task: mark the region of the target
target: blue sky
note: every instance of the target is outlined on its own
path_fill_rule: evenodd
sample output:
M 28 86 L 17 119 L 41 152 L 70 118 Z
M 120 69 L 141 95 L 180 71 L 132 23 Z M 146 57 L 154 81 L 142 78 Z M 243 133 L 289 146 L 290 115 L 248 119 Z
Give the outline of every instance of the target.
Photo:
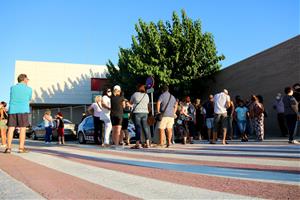
M 93 64 L 106 64 L 109 58 L 117 64 L 119 47 L 131 47 L 131 36 L 135 34 L 134 26 L 140 18 L 147 22 L 162 20 L 171 20 L 172 11 L 176 11 L 179 15 L 181 9 L 185 9 L 188 16 L 194 20 L 200 19 L 202 23 L 202 31 L 213 33 L 219 54 L 224 54 L 226 58 L 221 64 L 226 67 L 300 34 L 299 23 L 299 13 L 300 7 L 299 0 L 108 0 L 0 0 L 0 59 L 1 85 L 0 100 L 9 101 L 9 87 L 13 84 L 15 60 L 23 60 Z

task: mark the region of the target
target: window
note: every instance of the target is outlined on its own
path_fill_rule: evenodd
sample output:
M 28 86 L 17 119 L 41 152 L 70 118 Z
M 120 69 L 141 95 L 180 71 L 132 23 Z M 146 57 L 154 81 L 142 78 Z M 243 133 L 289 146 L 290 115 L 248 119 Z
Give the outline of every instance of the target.
M 91 78 L 91 91 L 99 91 L 103 90 L 103 88 L 107 85 L 108 81 L 107 79 L 103 78 Z

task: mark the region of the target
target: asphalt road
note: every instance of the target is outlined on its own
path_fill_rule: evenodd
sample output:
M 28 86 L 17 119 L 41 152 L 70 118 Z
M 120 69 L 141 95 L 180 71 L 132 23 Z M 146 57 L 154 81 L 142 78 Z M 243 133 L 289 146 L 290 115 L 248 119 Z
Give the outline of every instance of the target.
M 233 140 L 229 145 L 212 145 L 199 141 L 195 144 L 189 145 L 176 144 L 167 149 L 155 148 L 132 150 L 127 147 L 121 148 L 104 148 L 94 145 L 80 145 L 75 142 L 68 141 L 66 145 L 51 144 L 47 145 L 42 141 L 35 141 L 27 140 L 26 145 L 31 151 L 23 154 L 17 153 L 17 140 L 14 141 L 14 148 L 11 154 L 0 153 L 0 199 L 300 199 L 300 145 L 292 145 L 281 139 L 272 139 L 260 143 L 254 142 L 242 143 Z

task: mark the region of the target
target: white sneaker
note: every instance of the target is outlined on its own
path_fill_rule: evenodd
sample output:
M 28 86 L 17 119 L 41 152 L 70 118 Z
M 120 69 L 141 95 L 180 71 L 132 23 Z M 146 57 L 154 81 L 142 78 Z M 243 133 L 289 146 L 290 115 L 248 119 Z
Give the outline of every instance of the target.
M 1 143 L 0 147 L 5 148 L 8 146 L 5 144 L 4 145 L 2 144 Z
M 300 144 L 297 140 L 293 140 L 288 143 L 295 144 Z

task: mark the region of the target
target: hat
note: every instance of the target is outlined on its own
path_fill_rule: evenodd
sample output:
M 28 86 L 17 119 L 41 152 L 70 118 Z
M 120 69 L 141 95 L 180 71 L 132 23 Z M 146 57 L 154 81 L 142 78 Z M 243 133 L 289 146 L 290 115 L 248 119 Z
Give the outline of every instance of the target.
M 62 113 L 60 112 L 58 112 L 57 115 L 61 117 L 63 117 Z
M 113 90 L 116 90 L 121 91 L 121 87 L 119 85 L 115 85 L 113 88 Z

